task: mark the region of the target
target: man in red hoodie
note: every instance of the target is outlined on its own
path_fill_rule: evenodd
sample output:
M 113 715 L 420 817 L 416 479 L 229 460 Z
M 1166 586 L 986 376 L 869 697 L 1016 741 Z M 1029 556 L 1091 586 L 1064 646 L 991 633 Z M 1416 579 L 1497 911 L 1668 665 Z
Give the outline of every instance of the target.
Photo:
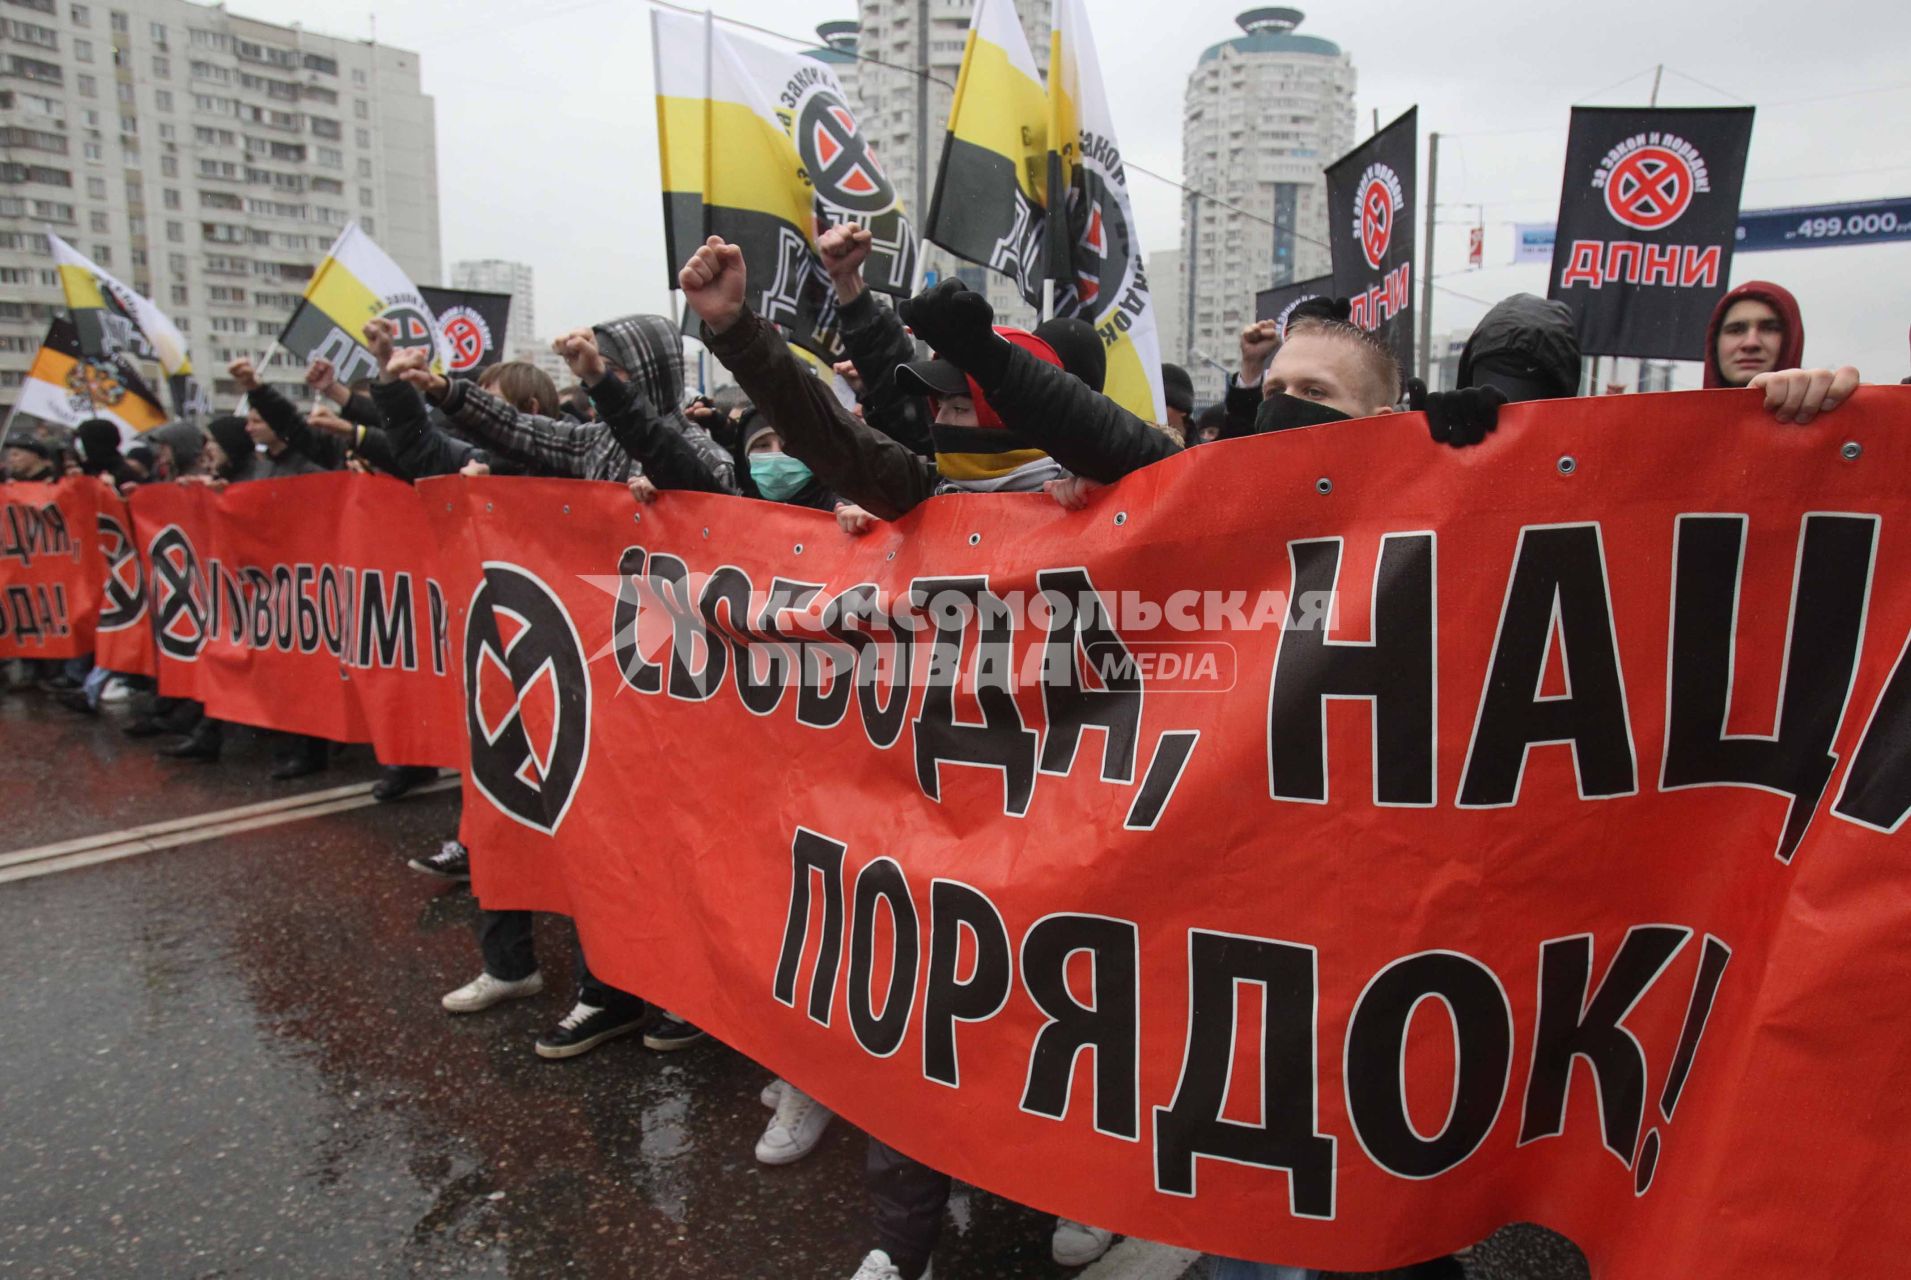
M 1749 281 L 1729 291 L 1716 307 L 1708 329 L 1704 384 L 1706 388 L 1753 387 L 1766 391 L 1766 405 L 1781 422 L 1809 423 L 1817 414 L 1836 408 L 1859 384 L 1858 370 L 1846 365 L 1834 371 L 1801 369 L 1804 333 L 1797 302 L 1787 289 L 1766 281 Z

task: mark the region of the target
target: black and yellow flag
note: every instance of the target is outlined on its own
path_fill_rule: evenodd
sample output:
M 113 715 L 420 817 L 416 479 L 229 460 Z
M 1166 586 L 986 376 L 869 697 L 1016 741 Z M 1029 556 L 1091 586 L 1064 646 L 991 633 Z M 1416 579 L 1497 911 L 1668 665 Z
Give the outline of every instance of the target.
M 925 237 L 962 258 L 1012 277 L 1030 305 L 1041 305 L 1043 272 L 1043 235 L 1047 206 L 1049 104 L 1028 41 L 1011 0 L 977 0 L 952 104 Z
M 917 243 L 899 195 L 867 138 L 861 133 L 851 101 L 827 64 L 730 35 L 709 18 L 688 17 L 660 10 L 652 13 L 663 195 L 672 288 L 681 265 L 710 234 L 742 247 L 749 269 L 749 302 L 761 315 L 783 327 L 798 344 L 833 359 L 842 358 L 834 296 L 815 251 L 816 238 L 829 226 L 852 220 L 870 228 L 875 246 L 862 271 L 869 288 L 904 296 L 915 288 Z

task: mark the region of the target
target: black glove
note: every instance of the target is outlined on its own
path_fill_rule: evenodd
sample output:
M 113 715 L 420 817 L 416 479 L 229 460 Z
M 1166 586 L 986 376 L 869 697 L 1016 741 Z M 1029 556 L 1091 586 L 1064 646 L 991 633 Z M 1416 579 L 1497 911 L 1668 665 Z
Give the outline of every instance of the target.
M 1289 325 L 1304 319 L 1315 319 L 1346 323 L 1350 321 L 1352 301 L 1348 298 L 1334 298 L 1322 296 L 1307 299 L 1297 304 L 1289 314 L 1288 321 Z
M 1504 392 L 1493 386 L 1463 388 L 1447 392 L 1429 393 L 1422 381 L 1416 378 L 1409 381 L 1409 408 L 1426 414 L 1429 432 L 1434 442 L 1463 447 L 1479 444 L 1496 427 L 1498 408 L 1509 401 Z
M 987 388 L 995 384 L 1007 364 L 1009 344 L 993 331 L 994 313 L 985 296 L 969 289 L 960 279 L 951 278 L 899 304 L 898 317 L 940 357 L 950 360 Z

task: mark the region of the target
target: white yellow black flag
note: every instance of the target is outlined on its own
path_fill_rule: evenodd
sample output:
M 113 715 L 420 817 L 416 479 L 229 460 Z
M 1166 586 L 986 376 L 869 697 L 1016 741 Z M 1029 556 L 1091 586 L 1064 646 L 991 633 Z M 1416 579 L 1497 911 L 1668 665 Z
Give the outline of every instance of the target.
M 377 372 L 375 360 L 361 341 L 362 328 L 368 320 L 381 317 L 394 322 L 396 347 L 426 347 L 433 351 L 434 367 L 443 371 L 444 342 L 437 322 L 422 293 L 401 268 L 354 222 L 346 227 L 316 269 L 298 306 L 279 337 L 279 344 L 301 362 L 321 357 L 331 362 L 340 382 L 349 383 Z
M 870 228 L 875 246 L 864 266 L 864 280 L 872 289 L 902 296 L 915 288 L 917 240 L 896 189 L 860 126 L 851 100 L 826 64 L 731 35 L 712 21 L 658 10 L 652 14 L 664 203 L 672 288 L 678 268 L 710 234 L 741 246 L 749 267 L 750 303 L 765 318 L 783 326 L 800 345 L 835 358 L 840 352 L 833 294 L 815 253 L 816 237 L 829 226 L 852 220 Z
M 167 379 L 176 411 L 182 417 L 199 417 L 210 409 L 195 378 L 185 339 L 175 324 L 151 300 L 134 291 L 55 234 L 47 233 L 81 353 L 90 357 L 107 358 L 120 356 L 156 360 Z

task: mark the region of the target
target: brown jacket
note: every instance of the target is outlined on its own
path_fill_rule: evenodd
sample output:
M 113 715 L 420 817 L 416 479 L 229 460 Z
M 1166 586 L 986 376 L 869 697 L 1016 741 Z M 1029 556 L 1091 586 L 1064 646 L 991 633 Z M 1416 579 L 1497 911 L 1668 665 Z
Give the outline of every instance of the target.
M 738 322 L 720 335 L 703 328 L 702 340 L 781 435 L 786 453 L 805 463 L 826 488 L 884 520 L 896 519 L 935 493 L 939 478 L 934 462 L 868 425 L 844 408 L 829 388 L 794 355 L 778 330 L 746 306 Z

